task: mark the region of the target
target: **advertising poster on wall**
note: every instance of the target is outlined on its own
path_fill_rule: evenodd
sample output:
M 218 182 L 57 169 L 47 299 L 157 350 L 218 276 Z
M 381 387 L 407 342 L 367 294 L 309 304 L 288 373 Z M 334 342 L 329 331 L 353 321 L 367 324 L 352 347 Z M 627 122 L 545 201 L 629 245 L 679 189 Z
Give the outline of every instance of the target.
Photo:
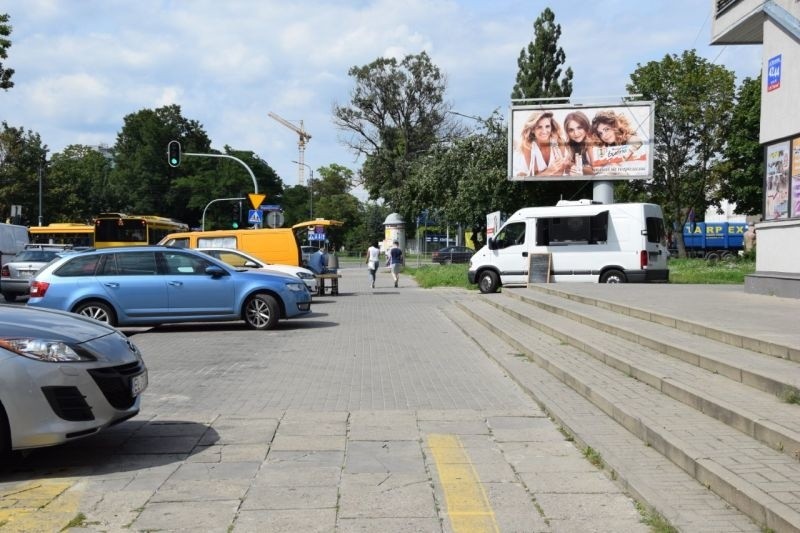
M 767 146 L 766 153 L 766 181 L 764 189 L 766 193 L 765 220 L 774 220 L 788 218 L 789 197 L 790 145 L 788 141 Z
M 512 106 L 509 124 L 509 180 L 516 181 L 642 179 L 652 177 L 653 161 L 653 102 L 637 102 L 610 106 L 578 105 L 526 106 Z
M 791 189 L 792 200 L 791 217 L 800 217 L 800 137 L 799 137 L 792 140 Z

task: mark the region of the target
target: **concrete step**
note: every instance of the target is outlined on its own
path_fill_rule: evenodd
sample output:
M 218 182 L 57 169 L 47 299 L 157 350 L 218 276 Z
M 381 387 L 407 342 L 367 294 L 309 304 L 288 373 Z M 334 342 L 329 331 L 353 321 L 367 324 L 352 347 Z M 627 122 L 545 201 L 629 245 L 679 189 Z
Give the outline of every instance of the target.
M 725 374 L 700 368 L 680 358 L 675 358 L 636 342 L 649 336 L 666 337 L 670 334 L 676 337 L 672 346 L 681 344 L 681 333 L 625 316 L 608 316 L 613 312 L 596 310 L 591 317 L 578 308 L 581 304 L 542 294 L 526 294 L 504 291 L 502 295 L 492 295 L 483 299 L 515 318 L 577 348 L 610 366 L 649 385 L 659 391 L 737 429 L 767 445 L 794 458 L 800 458 L 800 406 L 786 403 L 772 394 L 750 388 L 735 378 L 750 374 L 745 366 L 748 362 L 770 366 L 789 366 L 783 371 L 788 375 L 800 372 L 800 368 L 792 362 L 768 358 L 760 354 L 744 354 L 732 355 Z M 711 350 L 719 346 L 717 342 L 693 336 L 694 350 L 701 353 L 697 346 Z M 626 332 L 639 332 L 630 340 L 612 335 L 622 328 Z M 734 365 L 740 365 L 733 381 L 727 377 Z M 669 353 L 674 353 L 674 347 L 666 347 Z M 651 344 L 664 346 L 660 340 Z M 734 350 L 731 346 L 723 345 L 728 350 Z
M 722 375 L 779 397 L 800 389 L 800 365 L 791 360 L 775 357 L 765 357 L 763 352 L 737 347 L 706 336 L 700 327 L 694 328 L 694 333 L 677 329 L 668 324 L 642 318 L 630 308 L 614 304 L 613 310 L 581 302 L 552 291 L 521 289 L 505 289 L 502 293 L 551 312 L 671 356 L 696 366 Z M 755 340 L 744 344 L 757 345 Z
M 761 525 L 780 531 L 800 531 L 800 462 L 768 447 L 733 428 L 665 395 L 648 385 L 603 363 L 561 340 L 534 329 L 520 320 L 512 320 L 507 313 L 486 302 L 486 297 L 479 296 L 458 303 L 459 307 L 521 353 L 526 355 L 552 375 L 598 407 L 605 414 L 722 498 Z
M 660 307 L 656 298 L 671 299 L 675 297 L 675 292 L 694 291 L 703 293 L 702 288 L 698 291 L 696 286 L 677 286 L 668 284 L 645 285 L 629 292 L 623 284 L 610 298 L 608 293 L 600 287 L 589 287 L 581 283 L 581 291 L 576 291 L 574 285 L 566 284 L 559 287 L 553 284 L 531 284 L 527 290 L 553 295 L 603 309 L 653 322 L 679 330 L 700 335 L 725 344 L 800 363 L 800 344 L 790 341 L 797 336 L 787 332 L 787 340 L 776 339 L 776 335 L 764 335 L 756 329 L 749 328 L 747 333 L 718 324 L 725 321 L 726 313 L 732 309 L 709 308 L 704 302 L 696 300 L 691 304 L 693 308 L 690 313 L 681 313 L 680 309 L 669 312 L 654 310 Z M 758 312 L 766 315 L 770 310 L 775 323 L 784 323 L 786 317 L 796 313 L 796 308 L 789 299 L 780 299 L 772 309 L 767 310 L 762 307 Z M 731 304 L 742 303 L 734 299 L 727 299 Z M 635 301 L 643 298 L 650 298 L 648 302 Z M 706 309 L 705 313 L 698 313 L 696 309 Z M 681 294 L 681 301 L 685 300 L 685 295 Z M 637 298 L 629 298 L 634 293 Z M 770 316 L 760 317 L 769 320 Z M 703 319 L 693 318 L 701 315 Z
M 604 471 L 640 503 L 664 516 L 672 526 L 685 533 L 730 532 L 758 532 L 763 530 L 756 523 L 698 482 L 654 449 L 648 446 L 589 401 L 539 366 L 495 334 L 495 330 L 471 316 L 460 307 L 447 307 L 445 314 L 491 358 L 556 421 L 583 452 L 595 451 L 602 459 Z M 503 319 L 499 311 L 495 311 L 495 319 Z

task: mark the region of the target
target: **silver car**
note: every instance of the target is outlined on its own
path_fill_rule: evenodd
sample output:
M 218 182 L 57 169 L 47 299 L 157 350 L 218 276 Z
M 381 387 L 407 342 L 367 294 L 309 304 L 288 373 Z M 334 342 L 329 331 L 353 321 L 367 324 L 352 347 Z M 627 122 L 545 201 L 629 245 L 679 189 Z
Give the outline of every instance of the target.
M 67 248 L 61 245 L 33 244 L 27 244 L 24 249 L 8 260 L 0 270 L 0 291 L 7 302 L 13 302 L 20 296 L 27 296 L 29 292 L 30 281 L 35 273 Z
M 124 334 L 104 323 L 71 313 L 14 305 L 0 304 L 0 462 L 8 458 L 10 451 L 55 445 L 91 435 L 105 428 L 135 416 L 140 410 L 140 398 L 148 383 L 148 374 L 140 352 Z

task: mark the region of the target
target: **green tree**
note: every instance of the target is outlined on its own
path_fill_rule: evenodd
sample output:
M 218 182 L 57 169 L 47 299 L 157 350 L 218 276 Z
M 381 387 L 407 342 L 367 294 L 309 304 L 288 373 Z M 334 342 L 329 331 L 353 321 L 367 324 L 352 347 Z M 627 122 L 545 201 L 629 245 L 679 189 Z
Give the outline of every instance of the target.
M 118 134 L 114 148 L 115 165 L 110 178 L 110 186 L 117 197 L 122 199 L 115 210 L 133 214 L 166 216 L 179 219 L 191 224 L 199 223 L 201 207 L 192 209 L 188 207 L 191 200 L 185 196 L 185 179 L 209 168 L 209 163 L 198 158 L 184 158 L 179 168 L 170 168 L 166 159 L 167 144 L 174 139 L 180 141 L 184 152 L 207 153 L 210 149 L 210 140 L 198 122 L 184 118 L 178 105 L 171 105 L 153 110 L 144 109 L 126 116 L 122 130 Z
M 399 191 L 408 177 L 411 162 L 435 144 L 439 138 L 448 133 L 446 115 L 449 107 L 444 101 L 446 82 L 438 67 L 432 64 L 428 55 L 423 52 L 417 55 L 408 55 L 400 62 L 393 58 L 380 58 L 365 66 L 351 68 L 348 73 L 355 81 L 350 104 L 345 106 L 334 105 L 334 124 L 348 135 L 345 144 L 357 154 L 365 156 L 365 162 L 361 171 L 361 181 L 372 199 L 384 198 L 389 205 L 397 207 Z
M 346 235 L 356 227 L 361 220 L 358 199 L 348 192 L 353 189 L 353 171 L 336 163 L 319 169 L 313 184 L 314 210 L 314 216 L 344 222 L 340 227 L 332 226 L 326 231 L 328 240 L 331 246 L 338 250 L 347 240 Z
M 9 14 L 0 14 L 0 59 L 7 59 L 7 51 L 10 47 L 12 43 L 8 38 L 11 34 L 12 26 L 8 24 L 9 18 Z M 3 62 L 0 62 L 0 88 L 7 90 L 15 85 L 11 79 L 15 71 L 14 70 L 3 66 Z
M 525 187 L 525 183 L 509 181 L 507 177 L 507 158 L 508 142 L 506 125 L 496 111 L 489 119 L 482 121 L 479 129 L 464 137 L 437 147 L 416 163 L 414 173 L 404 189 L 404 205 L 410 206 L 409 213 L 403 213 L 405 219 L 413 221 L 422 210 L 435 210 L 444 219 L 471 229 L 473 234 L 473 243 L 477 248 L 482 242 L 480 235 L 485 235 L 486 213 L 498 210 L 509 213 L 531 202 L 533 189 Z
M 3 220 L 10 215 L 11 205 L 22 205 L 22 224 L 27 225 L 37 222 L 38 216 L 38 181 L 40 172 L 46 173 L 46 160 L 47 146 L 43 145 L 39 134 L 19 128 L 11 127 L 3 120 L 0 132 L 0 212 Z
M 110 196 L 108 181 L 113 164 L 113 155 L 109 152 L 102 152 L 96 148 L 83 145 L 70 145 L 61 152 L 52 155 L 44 183 L 44 224 L 56 222 L 83 222 L 90 223 L 98 213 L 108 212 L 110 207 L 117 204 L 118 200 Z
M 764 152 L 759 141 L 761 96 L 761 75 L 756 78 L 746 78 L 738 88 L 736 102 L 732 114 L 730 131 L 724 151 L 724 160 L 715 169 L 719 176 L 720 185 L 715 198 L 717 202 L 724 200 L 735 202 L 739 213 L 752 215 L 761 214 L 763 207 L 763 181 L 765 172 L 763 158 Z
M 558 43 L 561 33 L 561 25 L 555 23 L 555 15 L 551 9 L 546 7 L 539 17 L 533 22 L 534 34 L 534 40 L 521 50 L 517 61 L 519 69 L 517 75 L 515 84 L 511 94 L 511 99 L 527 99 L 551 97 L 569 97 L 572 93 L 572 85 L 573 71 L 569 67 L 562 73 L 562 68 L 565 63 L 565 53 Z
M 667 55 L 660 61 L 652 61 L 644 65 L 638 65 L 626 89 L 631 93 L 640 93 L 644 99 L 654 101 L 654 178 L 648 181 L 640 180 L 618 186 L 619 196 L 628 199 L 646 199 L 662 205 L 668 224 L 673 223 L 675 227 L 682 227 L 687 220 L 689 209 L 693 208 L 696 213 L 704 213 L 711 201 L 712 193 L 717 187 L 713 168 L 721 157 L 730 128 L 731 116 L 734 104 L 734 73 L 721 66 L 714 65 L 696 54 L 694 49 L 679 55 Z M 681 230 L 675 233 L 680 256 L 686 256 Z

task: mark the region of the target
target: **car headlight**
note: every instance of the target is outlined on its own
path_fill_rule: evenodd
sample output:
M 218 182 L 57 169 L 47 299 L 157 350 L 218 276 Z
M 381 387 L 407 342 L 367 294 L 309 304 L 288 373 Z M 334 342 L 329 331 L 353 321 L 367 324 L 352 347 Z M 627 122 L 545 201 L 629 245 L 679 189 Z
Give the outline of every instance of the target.
M 303 292 L 307 291 L 307 289 L 305 283 L 287 283 L 286 286 L 289 290 L 297 292 Z
M 33 359 L 46 362 L 77 362 L 94 361 L 97 359 L 84 349 L 66 344 L 62 341 L 52 340 L 37 338 L 2 338 L 0 341 L 0 346 L 19 355 Z
M 299 278 L 304 279 L 314 279 L 314 275 L 309 273 L 303 272 L 298 272 L 297 275 Z

